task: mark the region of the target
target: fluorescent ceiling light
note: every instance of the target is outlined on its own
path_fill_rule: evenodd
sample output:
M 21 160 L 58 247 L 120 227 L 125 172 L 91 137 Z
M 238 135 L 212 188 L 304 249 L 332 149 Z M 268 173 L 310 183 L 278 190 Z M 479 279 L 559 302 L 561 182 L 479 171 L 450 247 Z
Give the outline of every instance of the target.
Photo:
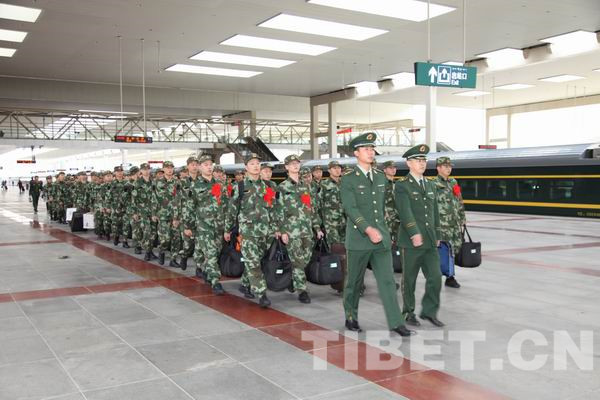
M 510 90 L 516 90 L 529 88 L 534 87 L 534 85 L 528 84 L 523 84 L 516 83 L 512 84 L 508 84 L 504 85 L 494 86 L 495 89 Z
M 465 65 L 461 62 L 449 61 L 444 61 L 446 62 L 442 62 L 441 64 L 453 66 L 461 66 Z
M 236 35 L 220 43 L 222 45 L 234 46 L 283 52 L 303 54 L 315 56 L 337 49 L 333 47 L 298 42 L 272 39 L 243 35 Z
M 584 77 L 575 75 L 563 74 L 564 75 L 560 75 L 543 78 L 537 79 L 540 81 L 549 82 L 553 82 L 557 83 L 564 82 L 572 81 L 581 79 L 585 79 Z
M 224 53 L 208 51 L 203 51 L 189 58 L 193 60 L 217 62 L 225 63 L 249 65 L 276 68 L 280 68 L 295 63 L 296 61 L 287 60 L 270 58 L 258 57 Z
M 0 47 L 0 57 L 12 57 L 16 51 L 16 49 L 8 48 L 4 48 Z
M 19 42 L 23 42 L 23 41 L 27 35 L 27 32 L 18 31 L 12 30 L 0 29 L 0 40 L 2 41 Z
M 595 72 L 600 72 L 600 68 L 598 68 L 596 69 L 592 70 Z
M 381 77 L 384 79 L 391 79 L 395 89 L 400 89 L 407 88 L 415 86 L 415 78 L 414 73 L 408 72 L 402 72 L 394 74 Z
M 423 21 L 427 19 L 427 2 L 411 0 L 368 0 L 308 0 L 309 3 L 365 13 L 391 17 L 418 22 Z M 457 8 L 435 4 L 431 4 L 429 11 L 430 19 L 455 10 Z
M 256 71 L 242 70 L 234 69 L 218 68 L 181 64 L 176 64 L 172 66 L 167 68 L 166 71 L 175 72 L 181 72 L 221 76 L 249 78 L 257 75 L 262 74 L 262 72 Z
M 356 83 L 347 85 L 348 87 L 352 87 L 356 88 L 357 94 L 359 97 L 372 95 L 376 94 L 380 91 L 379 86 L 377 82 L 369 81 L 362 81 Z
M 551 49 L 553 54 L 559 56 L 564 56 L 583 52 L 590 51 L 599 47 L 596 33 L 582 30 L 572 32 L 550 37 L 539 40 L 542 42 L 551 44 Z
M 111 111 L 93 110 L 85 110 L 81 109 L 83 110 L 78 110 L 78 112 L 97 113 L 101 113 L 120 114 L 125 114 L 136 115 L 139 113 L 135 112 L 129 112 Z
M 454 95 L 459 96 L 472 97 L 476 97 L 490 94 L 489 92 L 477 90 L 469 90 L 471 91 L 466 91 L 462 92 L 454 93 Z
M 258 25 L 260 27 L 278 29 L 324 36 L 353 40 L 361 41 L 389 32 L 386 30 L 378 29 L 327 21 L 318 19 L 296 16 L 285 14 L 280 14 Z
M 503 48 L 495 51 L 479 54 L 476 56 L 486 58 L 489 67 L 495 69 L 511 67 L 517 65 L 524 63 L 525 58 L 524 57 L 523 50 L 511 48 Z
M 41 9 L 25 7 L 2 3 L 0 3 L 0 18 L 28 22 L 35 22 L 39 16 L 42 10 Z

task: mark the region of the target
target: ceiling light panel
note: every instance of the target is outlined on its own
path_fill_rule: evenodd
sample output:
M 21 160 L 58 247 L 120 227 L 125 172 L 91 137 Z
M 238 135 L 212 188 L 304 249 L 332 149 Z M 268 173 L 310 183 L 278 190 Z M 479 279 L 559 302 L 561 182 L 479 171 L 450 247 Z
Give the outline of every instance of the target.
M 467 91 L 455 93 L 453 94 L 457 96 L 472 97 L 477 97 L 486 95 L 490 94 L 489 92 L 477 90 L 473 90 L 469 91 Z
M 181 64 L 176 64 L 172 66 L 167 68 L 166 71 L 173 72 L 181 72 L 201 74 L 223 76 L 232 77 L 236 77 L 249 78 L 263 73 L 262 72 L 254 71 L 221 68 L 217 68 L 201 66 Z
M 301 54 L 315 56 L 337 49 L 334 47 L 324 46 L 292 41 L 288 41 L 243 35 L 236 35 L 220 43 L 222 45 L 234 46 L 274 51 Z
M 296 32 L 318 35 L 352 40 L 361 41 L 389 32 L 385 30 L 327 21 L 318 19 L 296 16 L 285 14 L 280 14 L 258 25 L 260 27 L 277 29 Z
M 118 111 L 108 111 L 98 110 L 94 110 L 80 109 L 82 110 L 78 110 L 78 112 L 95 113 L 102 113 L 119 114 L 123 114 L 136 115 L 139 113 L 135 112 L 128 112 L 122 111 L 124 112 Z
M 0 29 L 0 40 L 2 41 L 19 42 L 23 42 L 23 41 L 27 35 L 27 32 L 18 31 L 12 30 Z
M 373 95 L 379 93 L 380 90 L 377 82 L 369 81 L 362 81 L 347 85 L 348 87 L 352 87 L 356 88 L 357 94 L 360 97 Z
M 415 86 L 415 77 L 414 73 L 408 72 L 401 72 L 391 75 L 383 76 L 382 79 L 391 79 L 395 89 L 400 89 L 407 88 Z
M 359 12 L 378 15 L 419 22 L 427 20 L 427 2 L 412 0 L 338 0 L 307 0 L 311 4 L 320 5 Z M 456 8 L 432 3 L 429 10 L 429 17 L 433 18 L 450 12 L 456 10 Z
M 534 87 L 534 85 L 528 84 L 523 84 L 516 83 L 512 84 L 508 84 L 504 85 L 494 86 L 495 89 L 508 90 L 517 90 L 529 88 Z
M 596 33 L 581 30 L 554 36 L 539 40 L 544 43 L 550 43 L 552 53 L 557 56 L 565 56 L 593 50 L 599 47 L 598 41 Z
M 523 50 L 519 49 L 509 48 L 505 48 L 494 51 L 475 55 L 478 57 L 486 58 L 488 66 L 493 69 L 506 68 L 518 65 L 523 64 L 525 60 Z
M 259 57 L 241 55 L 208 51 L 203 51 L 189 58 L 192 60 L 207 61 L 225 63 L 238 64 L 274 68 L 280 68 L 294 63 L 297 61 L 279 59 Z
M 551 82 L 558 83 L 572 81 L 576 80 L 585 79 L 585 78 L 581 76 L 566 74 L 562 74 L 564 75 L 560 75 L 543 78 L 540 78 L 539 81 L 547 82 Z
M 15 54 L 16 50 L 17 49 L 8 48 L 4 48 L 0 47 L 0 57 L 11 57 Z
M 4 19 L 8 19 L 26 22 L 35 22 L 39 16 L 42 10 L 41 9 L 25 7 L 2 3 L 0 3 L 0 18 Z

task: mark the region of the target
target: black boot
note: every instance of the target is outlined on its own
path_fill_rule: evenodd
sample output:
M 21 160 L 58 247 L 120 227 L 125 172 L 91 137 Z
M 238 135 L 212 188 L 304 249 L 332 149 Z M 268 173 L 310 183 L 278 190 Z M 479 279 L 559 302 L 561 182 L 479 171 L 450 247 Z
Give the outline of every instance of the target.
M 142 253 L 142 248 L 138 246 L 136 246 L 134 250 L 134 253 L 139 255 L 140 254 Z
M 311 303 L 311 300 L 307 291 L 302 291 L 299 295 L 298 299 L 299 299 L 300 302 L 304 304 L 308 304 Z
M 165 254 L 164 252 L 160 252 L 158 258 L 158 262 L 161 266 L 164 265 L 165 259 Z
M 171 258 L 169 265 L 169 267 L 176 268 L 180 268 L 180 264 L 177 262 L 175 258 Z
M 158 259 L 158 255 L 157 257 L 152 251 L 150 251 L 150 255 L 152 260 L 154 260 Z
M 247 287 L 243 285 L 239 285 L 238 289 L 243 295 L 244 293 L 244 297 L 251 299 L 255 298 L 254 294 L 251 291 L 250 287 Z
M 106 234 L 106 240 L 109 241 L 111 240 L 111 238 L 110 234 Z
M 123 249 L 124 248 L 128 248 L 127 249 L 131 247 L 129 245 L 126 239 L 122 244 Z
M 262 295 L 259 300 L 259 304 L 261 308 L 267 308 L 271 305 L 271 301 L 270 301 L 265 292 L 265 294 Z
M 185 256 L 184 255 L 181 259 L 179 264 L 181 269 L 185 271 L 187 268 L 187 257 Z
M 115 235 L 115 237 L 113 241 L 113 243 L 116 247 L 119 243 L 119 236 L 117 235 Z
M 146 254 L 144 256 L 144 261 L 150 261 L 152 258 L 151 254 L 153 253 L 151 252 L 146 252 Z
M 225 291 L 221 284 L 221 283 L 218 282 L 213 285 L 212 286 L 212 290 L 215 295 L 224 295 L 225 293 Z

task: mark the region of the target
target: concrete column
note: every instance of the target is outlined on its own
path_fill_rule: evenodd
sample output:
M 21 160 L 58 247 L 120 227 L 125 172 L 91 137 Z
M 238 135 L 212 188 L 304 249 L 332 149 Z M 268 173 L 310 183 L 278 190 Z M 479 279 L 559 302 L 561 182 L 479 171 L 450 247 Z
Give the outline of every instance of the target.
M 338 156 L 337 147 L 337 126 L 336 103 L 328 103 L 328 150 L 330 158 L 335 158 Z
M 512 144 L 512 114 L 510 111 L 507 115 L 507 129 L 506 136 L 507 144 L 507 148 L 511 148 Z
M 318 106 L 311 106 L 311 118 L 310 141 L 310 149 L 311 159 L 320 159 L 319 151 L 318 134 L 319 133 L 318 128 L 319 121 L 318 112 Z
M 431 153 L 436 151 L 436 137 L 437 129 L 436 118 L 437 96 L 437 88 L 429 86 L 428 99 L 426 111 L 426 143 L 430 148 Z

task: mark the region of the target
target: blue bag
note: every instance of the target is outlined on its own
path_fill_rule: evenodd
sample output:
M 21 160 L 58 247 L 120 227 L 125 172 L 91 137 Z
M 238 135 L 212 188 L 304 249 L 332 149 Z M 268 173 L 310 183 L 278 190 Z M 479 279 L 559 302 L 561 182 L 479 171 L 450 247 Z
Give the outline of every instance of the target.
M 448 242 L 441 241 L 438 249 L 440 260 L 442 276 L 443 275 L 447 277 L 451 277 L 455 275 L 454 260 L 453 253 L 451 247 Z

